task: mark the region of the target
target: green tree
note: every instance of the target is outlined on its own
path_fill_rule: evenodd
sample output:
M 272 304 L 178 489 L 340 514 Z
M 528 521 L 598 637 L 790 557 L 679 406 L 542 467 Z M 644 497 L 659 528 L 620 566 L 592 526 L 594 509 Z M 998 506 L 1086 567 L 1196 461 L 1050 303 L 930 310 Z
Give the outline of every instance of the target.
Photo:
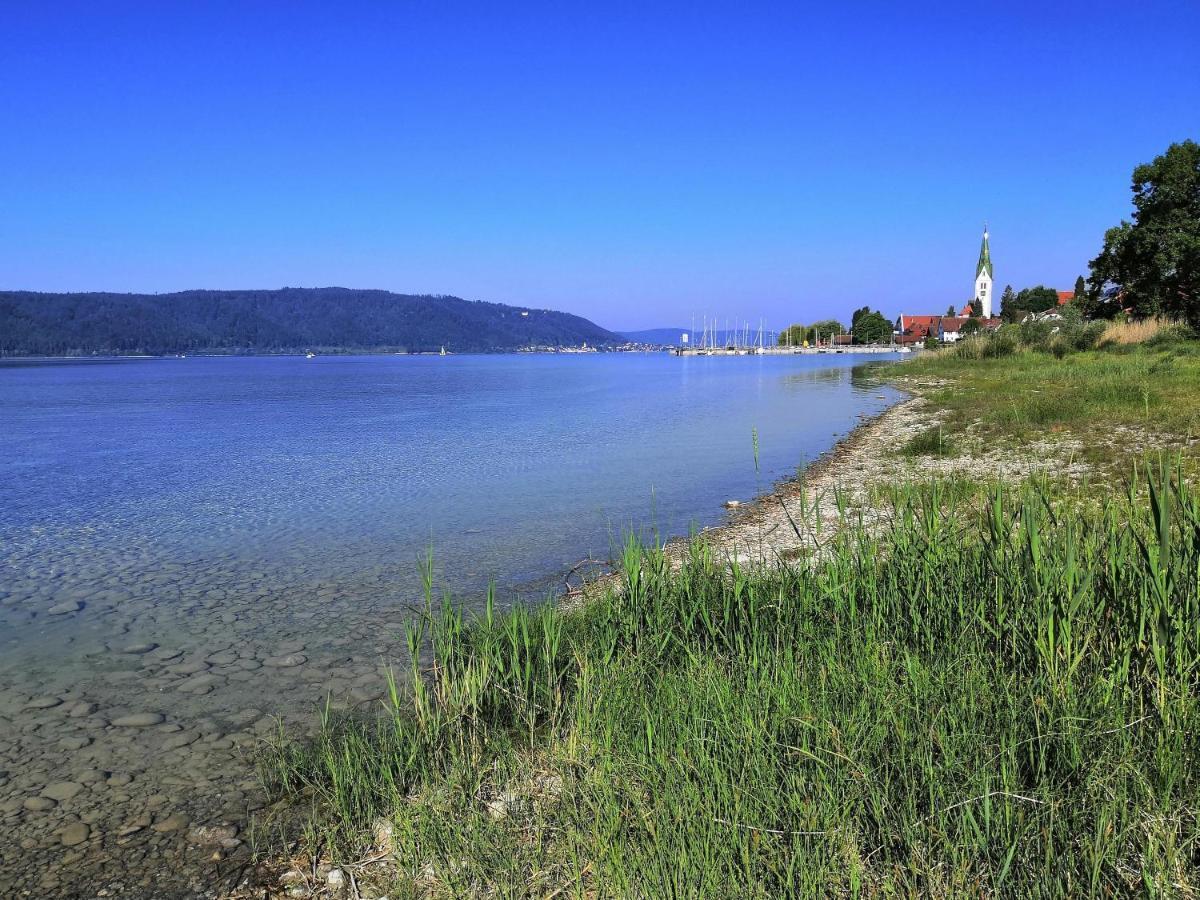
M 816 322 L 811 325 L 793 324 L 780 333 L 777 344 L 782 345 L 801 346 L 806 339 L 812 344 L 817 340 L 828 341 L 831 335 L 838 335 L 847 333 L 845 326 L 835 319 L 827 319 Z
M 954 317 L 957 315 L 957 311 L 953 305 L 949 305 L 944 316 L 949 317 Z
M 936 337 L 931 335 L 924 340 L 924 349 L 929 350 L 934 350 L 938 349 L 940 345 Z
M 1007 287 L 1002 298 L 1001 317 L 1005 322 L 1019 323 L 1027 314 L 1046 311 L 1058 305 L 1058 290 L 1041 285 L 1029 288 L 1025 288 L 1015 294 L 1011 294 L 1011 286 Z
M 814 332 L 819 333 L 824 336 L 831 334 L 846 334 L 846 328 L 838 320 L 830 319 L 814 322 L 811 328 Z
M 854 344 L 868 344 L 881 342 L 891 334 L 891 324 L 880 312 L 870 310 L 868 306 L 861 309 L 855 311 L 852 321 L 851 331 Z
M 960 334 L 964 336 L 977 333 L 982 329 L 978 317 L 972 317 L 962 324 L 960 331 Z
M 1016 295 L 1011 284 L 1005 287 L 1001 297 L 1000 314 L 1001 318 L 1007 321 L 1015 321 L 1012 317 L 1015 306 Z
M 1105 316 L 1127 307 L 1138 317 L 1163 316 L 1185 320 L 1194 327 L 1200 327 L 1200 144 L 1188 140 L 1170 146 L 1163 155 L 1133 169 L 1132 185 L 1134 211 L 1132 222 L 1124 221 L 1106 232 L 1102 252 L 1090 262 L 1088 313 Z
M 1016 307 L 1024 312 L 1042 312 L 1053 308 L 1058 305 L 1058 290 L 1041 285 L 1035 287 L 1022 289 L 1016 296 L 1014 303 Z
M 1083 306 L 1086 302 L 1087 292 L 1085 280 L 1082 275 L 1077 277 L 1074 287 L 1072 302 L 1078 306 Z
M 792 346 L 801 346 L 807 337 L 808 332 L 808 328 L 801 324 L 793 324 L 780 333 L 777 343 L 781 346 L 789 345 Z
M 982 317 L 982 301 L 978 299 L 973 299 L 969 305 L 969 316 L 972 318 L 978 318 Z

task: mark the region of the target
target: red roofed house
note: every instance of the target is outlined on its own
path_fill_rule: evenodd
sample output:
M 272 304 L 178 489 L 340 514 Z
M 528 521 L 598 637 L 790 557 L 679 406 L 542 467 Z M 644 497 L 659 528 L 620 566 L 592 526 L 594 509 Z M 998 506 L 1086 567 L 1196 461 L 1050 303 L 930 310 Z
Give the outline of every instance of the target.
M 929 337 L 937 337 L 939 323 L 942 317 L 934 315 L 901 315 L 896 321 L 896 344 L 914 344 L 923 343 Z
M 1061 307 L 1072 301 L 1074 298 L 1074 291 L 1061 291 L 1057 291 L 1057 305 Z

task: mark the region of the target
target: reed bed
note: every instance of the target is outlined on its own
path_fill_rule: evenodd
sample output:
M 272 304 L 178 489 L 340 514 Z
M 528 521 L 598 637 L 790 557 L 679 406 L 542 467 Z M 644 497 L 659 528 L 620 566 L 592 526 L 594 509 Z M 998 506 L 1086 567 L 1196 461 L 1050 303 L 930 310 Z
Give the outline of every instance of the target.
M 1085 504 L 1045 482 L 967 492 L 943 490 L 937 483 L 895 489 L 884 526 L 867 528 L 848 511 L 815 562 L 747 573 L 696 544 L 684 569 L 672 572 L 662 553 L 630 544 L 624 549 L 622 586 L 571 615 L 543 605 L 468 616 L 448 601 L 434 603 L 408 636 L 414 669 L 377 716 L 326 719 L 316 740 L 282 738 L 262 758 L 261 775 L 274 797 L 308 809 L 307 850 L 340 862 L 386 850 L 391 888 L 398 896 L 741 897 L 903 895 L 1016 897 L 1142 894 L 1192 896 L 1200 885 L 1200 497 L 1178 468 L 1160 462 L 1136 472 L 1126 488 Z
M 1165 319 L 1157 318 L 1136 321 L 1132 320 L 1108 322 L 1100 339 L 1100 344 L 1132 345 L 1143 344 L 1155 337 L 1164 329 L 1171 327 L 1173 323 Z

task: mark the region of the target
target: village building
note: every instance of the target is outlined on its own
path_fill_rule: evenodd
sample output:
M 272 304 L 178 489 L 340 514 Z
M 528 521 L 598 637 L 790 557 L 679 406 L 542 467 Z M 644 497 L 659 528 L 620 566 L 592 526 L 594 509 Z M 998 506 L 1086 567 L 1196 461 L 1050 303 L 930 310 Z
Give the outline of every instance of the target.
M 897 320 L 895 329 L 896 343 L 901 345 L 916 344 L 922 344 L 930 337 L 937 337 L 941 316 L 931 315 L 909 315 L 901 314 Z
M 979 318 L 973 318 L 969 316 L 941 317 L 939 322 L 937 336 L 939 341 L 943 343 L 954 343 L 962 337 L 970 333 L 971 329 L 963 331 L 968 322 L 977 322 L 979 333 L 995 331 L 1000 326 L 1001 322 L 998 318 L 985 319 Z

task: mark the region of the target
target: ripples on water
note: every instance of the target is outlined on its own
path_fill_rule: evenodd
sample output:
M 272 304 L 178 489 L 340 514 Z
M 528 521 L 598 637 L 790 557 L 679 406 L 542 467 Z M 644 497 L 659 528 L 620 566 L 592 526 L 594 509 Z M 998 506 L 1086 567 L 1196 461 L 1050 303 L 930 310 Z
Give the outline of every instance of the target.
M 432 546 L 440 584 L 469 599 L 495 578 L 503 595 L 544 593 L 583 557 L 605 558 L 627 529 L 672 536 L 718 520 L 723 499 L 750 497 L 826 450 L 863 415 L 878 412 L 895 398 L 850 357 L 677 358 L 664 355 L 601 354 L 434 357 L 209 358 L 0 366 L 0 831 L 0 878 L 45 878 L 48 891 L 86 879 L 138 881 L 169 865 L 179 880 L 210 878 L 179 830 L 155 831 L 172 814 L 199 822 L 242 819 L 255 794 L 237 747 L 270 726 L 269 715 L 307 716 L 324 691 L 354 703 L 373 697 L 410 603 L 420 595 L 417 561 Z M 25 808 L 49 784 L 65 780 L 81 790 L 45 811 Z M 164 714 L 163 724 L 133 729 L 112 724 L 128 712 Z M 89 837 L 71 848 L 62 845 L 62 828 L 83 821 Z M 751 434 L 759 434 L 761 473 L 755 473 Z M 140 817 L 154 823 L 119 838 Z M 79 603 L 77 612 L 49 611 Z

